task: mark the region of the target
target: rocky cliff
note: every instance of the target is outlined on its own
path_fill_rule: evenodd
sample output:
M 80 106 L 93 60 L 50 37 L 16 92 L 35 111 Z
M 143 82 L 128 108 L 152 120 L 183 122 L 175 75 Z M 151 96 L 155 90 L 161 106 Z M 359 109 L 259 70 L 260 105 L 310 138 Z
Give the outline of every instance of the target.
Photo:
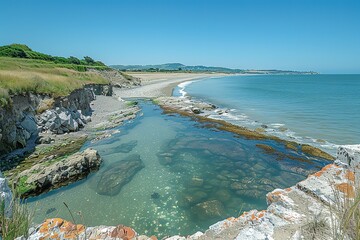
M 11 104 L 4 108 L 0 108 L 0 156 L 19 148 L 23 148 L 26 146 L 30 148 L 34 145 L 39 131 L 48 130 L 57 133 L 62 133 L 70 131 L 76 131 L 90 119 L 85 117 L 91 114 L 90 102 L 95 99 L 95 94 L 112 95 L 112 85 L 88 85 L 81 89 L 73 91 L 69 96 L 54 98 L 48 95 L 43 95 L 28 93 L 21 95 L 12 96 L 11 100 Z M 1 164 L 6 166 L 6 163 Z

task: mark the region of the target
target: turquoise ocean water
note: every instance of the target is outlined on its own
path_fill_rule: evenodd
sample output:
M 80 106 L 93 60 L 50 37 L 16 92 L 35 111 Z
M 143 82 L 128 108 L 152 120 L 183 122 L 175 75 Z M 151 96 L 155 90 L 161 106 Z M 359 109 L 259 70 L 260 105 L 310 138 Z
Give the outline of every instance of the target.
M 335 153 L 337 145 L 348 144 L 360 144 L 360 130 L 359 126 L 360 120 L 360 75 L 268 75 L 234 76 L 215 78 L 181 84 L 174 95 L 186 94 L 199 99 L 211 102 L 221 107 L 231 109 L 224 115 L 232 122 L 252 128 L 265 127 L 266 132 L 286 138 L 313 144 L 331 153 Z
M 83 148 L 91 147 L 97 149 L 103 160 L 100 170 L 91 174 L 86 179 L 27 200 L 31 209 L 35 211 L 34 223 L 41 223 L 45 218 L 59 217 L 73 219 L 63 203 L 67 203 L 77 222 L 88 226 L 125 224 L 132 227 L 141 234 L 155 235 L 161 238 L 167 235 L 186 235 L 205 230 L 213 223 L 232 216 L 239 216 L 243 211 L 266 208 L 266 194 L 276 188 L 287 188 L 306 178 L 306 176 L 317 171 L 330 162 L 322 159 L 316 159 L 286 148 L 280 143 L 270 140 L 249 140 L 231 133 L 217 130 L 186 117 L 163 114 L 160 108 L 147 101 L 140 101 L 141 116 L 125 125 L 114 129 L 120 132 L 99 141 L 86 143 Z M 118 183 L 117 177 L 125 176 L 125 172 L 108 171 L 112 169 L 117 169 L 129 158 L 142 160 L 143 168 L 139 171 L 118 191 L 111 186 Z M 282 157 L 264 152 L 257 144 L 266 144 L 283 153 Z M 109 187 L 104 192 L 104 184 Z M 82 217 L 78 215 L 80 210 Z

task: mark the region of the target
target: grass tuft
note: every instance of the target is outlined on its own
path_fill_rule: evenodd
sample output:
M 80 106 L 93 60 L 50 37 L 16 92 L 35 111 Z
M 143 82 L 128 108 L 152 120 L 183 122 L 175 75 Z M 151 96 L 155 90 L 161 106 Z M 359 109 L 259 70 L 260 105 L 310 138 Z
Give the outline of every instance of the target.
M 335 204 L 330 208 L 332 223 L 333 233 L 333 239 L 340 240 L 348 239 L 355 240 L 360 240 L 360 184 L 358 183 L 355 184 L 351 181 L 349 181 L 348 185 L 355 188 L 355 196 L 348 197 L 337 189 L 333 190 L 335 198 Z
M 28 237 L 28 230 L 30 226 L 33 217 L 33 213 L 29 211 L 27 205 L 18 198 L 13 198 L 11 205 L 12 208 L 11 217 L 6 216 L 5 211 L 5 206 L 4 202 L 1 203 L 0 214 L 0 225 L 1 235 L 3 240 L 12 240 L 18 237 L 22 236 L 26 238 Z

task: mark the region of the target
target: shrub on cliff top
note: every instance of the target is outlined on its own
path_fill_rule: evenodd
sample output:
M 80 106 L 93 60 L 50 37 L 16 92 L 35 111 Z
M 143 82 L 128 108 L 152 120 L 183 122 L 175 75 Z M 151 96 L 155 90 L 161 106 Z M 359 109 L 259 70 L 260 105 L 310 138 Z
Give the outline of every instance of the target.
M 75 57 L 70 56 L 69 58 L 68 58 L 53 56 L 46 54 L 34 51 L 30 48 L 27 46 L 23 44 L 12 44 L 10 45 L 0 46 L 0 56 L 5 57 L 20 58 L 35 59 L 48 61 L 56 63 L 65 64 L 85 65 L 96 66 L 107 66 L 100 61 L 96 61 L 91 58 L 92 57 L 85 56 L 83 60 L 80 60 Z

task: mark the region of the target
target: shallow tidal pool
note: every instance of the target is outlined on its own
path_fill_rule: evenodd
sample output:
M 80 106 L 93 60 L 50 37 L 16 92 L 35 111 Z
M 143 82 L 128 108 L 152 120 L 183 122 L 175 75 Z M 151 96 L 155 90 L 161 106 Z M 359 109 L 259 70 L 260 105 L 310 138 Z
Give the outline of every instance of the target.
M 28 200 L 29 206 L 35 210 L 35 222 L 40 224 L 45 218 L 61 217 L 71 221 L 71 217 L 63 202 L 68 205 L 77 222 L 88 226 L 124 224 L 133 228 L 140 234 L 153 235 L 160 237 L 177 234 L 186 235 L 205 230 L 212 224 L 227 217 L 240 215 L 245 210 L 266 208 L 266 193 L 276 188 L 284 188 L 292 186 L 329 162 L 310 158 L 306 162 L 284 157 L 279 158 L 257 147 L 256 144 L 266 144 L 283 153 L 298 157 L 298 153 L 285 148 L 276 142 L 269 140 L 262 141 L 245 139 L 228 132 L 219 131 L 185 117 L 174 115 L 164 115 L 159 107 L 147 101 L 141 101 L 142 115 L 133 121 L 117 128 L 120 131 L 109 138 L 93 143 L 87 142 L 82 148 L 91 147 L 98 150 L 103 160 L 100 170 L 90 175 L 86 179 Z

